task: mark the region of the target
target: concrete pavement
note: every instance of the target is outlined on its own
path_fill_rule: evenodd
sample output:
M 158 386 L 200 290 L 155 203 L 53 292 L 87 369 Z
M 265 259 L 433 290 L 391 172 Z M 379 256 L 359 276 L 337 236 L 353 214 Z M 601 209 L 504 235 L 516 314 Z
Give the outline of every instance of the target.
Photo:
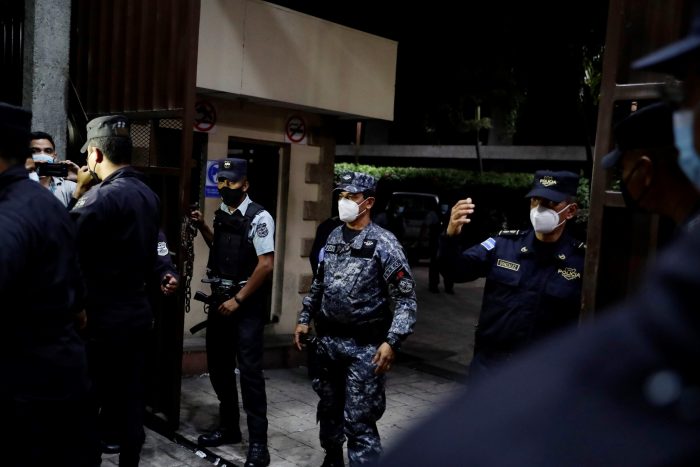
M 455 284 L 455 295 L 429 293 L 427 281 L 427 264 L 414 267 L 419 305 L 418 319 L 414 334 L 405 343 L 399 360 L 387 377 L 387 410 L 378 425 L 384 448 L 390 448 L 404 433 L 453 397 L 462 386 L 461 382 L 472 354 L 474 325 L 480 305 L 483 282 L 479 281 L 469 284 Z M 272 467 L 305 467 L 321 465 L 324 453 L 319 444 L 315 412 L 318 397 L 312 390 L 306 367 L 265 369 L 268 400 L 269 440 Z M 207 374 L 182 378 L 181 425 L 176 435 L 169 439 L 149 429 L 140 465 L 144 467 L 190 467 L 243 465 L 247 451 L 247 433 L 243 410 L 241 424 L 244 442 L 238 445 L 227 445 L 197 452 L 196 439 L 202 431 L 214 428 L 218 412 L 218 403 Z M 117 455 L 104 455 L 103 465 L 117 465 Z

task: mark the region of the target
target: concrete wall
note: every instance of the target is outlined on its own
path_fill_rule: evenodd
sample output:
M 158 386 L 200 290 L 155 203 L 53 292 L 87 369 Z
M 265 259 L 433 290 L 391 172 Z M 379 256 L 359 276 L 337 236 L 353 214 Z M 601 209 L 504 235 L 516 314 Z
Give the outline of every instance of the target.
M 226 155 L 230 136 L 271 143 L 279 143 L 281 150 L 281 164 L 277 212 L 272 214 L 276 222 L 276 252 L 272 304 L 272 315 L 279 317 L 279 322 L 266 328 L 267 334 L 292 334 L 296 321 L 297 313 L 301 308 L 302 292 L 307 290 L 311 272 L 308 260 L 308 249 L 318 223 L 325 211 L 320 208 L 319 199 L 327 206 L 330 198 L 324 195 L 329 189 L 333 174 L 332 163 L 323 162 L 334 150 L 333 141 L 322 136 L 322 120 L 314 114 L 302 114 L 311 130 L 308 145 L 284 143 L 284 129 L 286 121 L 293 112 L 287 109 L 262 106 L 238 100 L 212 98 L 207 95 L 206 99 L 213 103 L 217 112 L 217 125 L 208 137 L 207 159 L 220 159 Z M 195 240 L 195 260 L 191 291 L 202 290 L 209 294 L 209 287 L 200 281 L 204 274 L 209 251 L 200 234 Z M 191 313 L 186 315 L 185 330 L 205 318 L 201 302 L 191 301 Z M 204 205 L 205 220 L 211 225 L 214 213 L 220 203 L 220 198 L 206 198 Z
M 393 120 L 397 47 L 396 42 L 329 22 L 281 7 L 256 0 L 202 0 L 201 8 L 197 83 L 198 88 L 218 91 L 272 101 L 322 111 L 362 117 Z
M 54 137 L 58 157 L 64 159 L 66 154 L 67 96 L 69 67 L 71 0 L 25 0 L 25 24 L 23 106 L 33 112 L 32 131 L 45 131 Z

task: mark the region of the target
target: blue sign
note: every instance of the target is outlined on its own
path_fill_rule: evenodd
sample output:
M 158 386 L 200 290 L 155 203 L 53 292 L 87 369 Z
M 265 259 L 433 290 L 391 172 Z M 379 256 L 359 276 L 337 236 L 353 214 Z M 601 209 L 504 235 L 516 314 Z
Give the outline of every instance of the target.
M 210 198 L 219 198 L 220 196 L 218 190 L 217 182 L 218 164 L 219 160 L 208 160 L 207 163 L 206 179 L 205 184 L 205 197 Z

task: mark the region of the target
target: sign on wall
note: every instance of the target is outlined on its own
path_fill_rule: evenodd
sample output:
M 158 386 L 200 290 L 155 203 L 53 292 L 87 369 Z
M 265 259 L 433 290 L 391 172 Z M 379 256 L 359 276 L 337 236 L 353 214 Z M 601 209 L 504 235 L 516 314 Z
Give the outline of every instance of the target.
M 215 107 L 208 101 L 203 100 L 201 101 L 197 101 L 195 105 L 194 126 L 195 130 L 203 132 L 209 132 L 215 127 L 217 115 Z
M 306 123 L 302 117 L 298 115 L 292 115 L 287 121 L 285 127 L 285 142 L 288 142 L 298 144 L 307 144 L 307 135 L 308 129 Z
M 208 198 L 216 198 L 220 197 L 218 190 L 217 184 L 218 164 L 218 160 L 207 160 L 206 176 L 205 187 L 205 191 L 204 195 Z

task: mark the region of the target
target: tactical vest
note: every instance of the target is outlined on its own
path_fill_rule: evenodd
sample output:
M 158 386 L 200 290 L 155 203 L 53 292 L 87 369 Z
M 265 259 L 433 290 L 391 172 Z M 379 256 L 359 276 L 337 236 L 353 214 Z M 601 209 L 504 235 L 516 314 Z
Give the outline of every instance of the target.
M 258 261 L 257 256 L 252 240 L 248 236 L 251 224 L 255 216 L 264 209 L 261 205 L 251 202 L 247 208 L 244 216 L 238 210 L 233 214 L 226 213 L 220 209 L 216 211 L 214 221 L 214 236 L 207 266 L 213 276 L 237 282 L 247 280 L 255 269 Z

